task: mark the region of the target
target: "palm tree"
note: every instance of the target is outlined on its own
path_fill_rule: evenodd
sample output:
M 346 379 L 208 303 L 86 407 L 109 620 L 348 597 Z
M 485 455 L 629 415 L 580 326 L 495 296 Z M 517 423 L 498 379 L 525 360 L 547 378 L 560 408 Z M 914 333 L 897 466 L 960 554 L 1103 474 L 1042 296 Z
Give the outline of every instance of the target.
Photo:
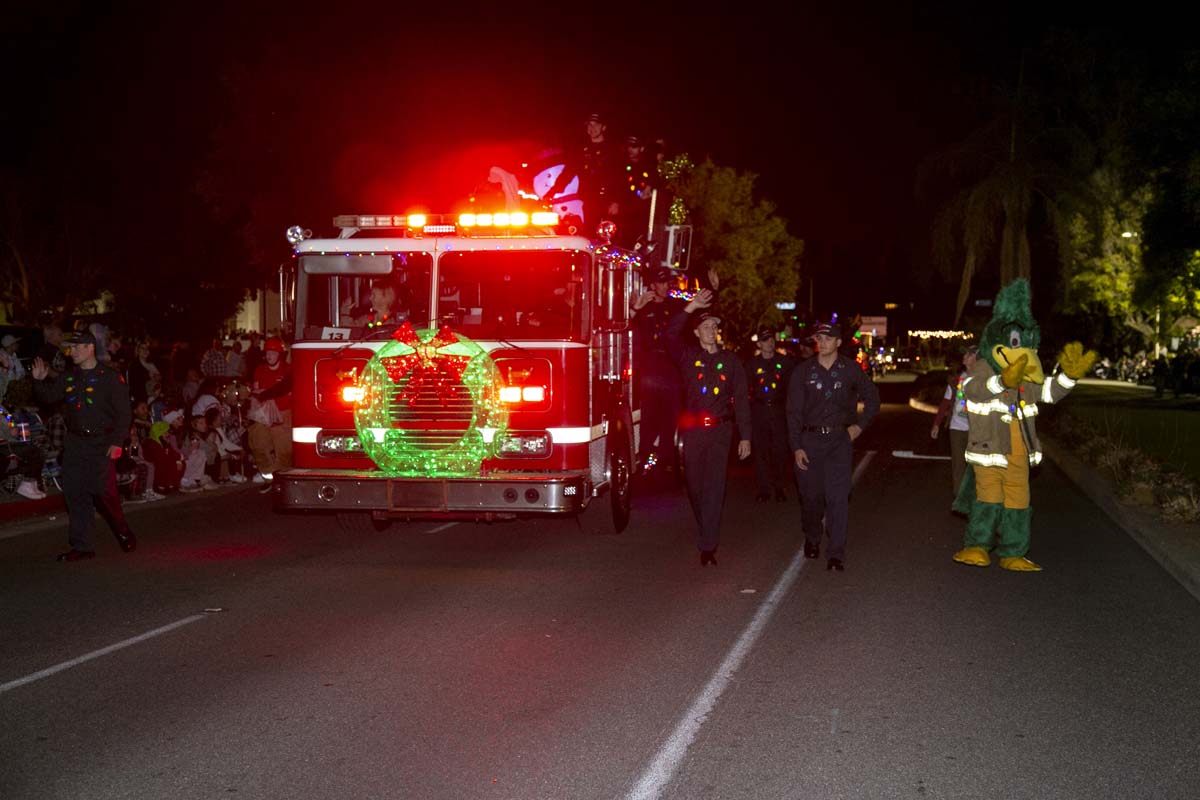
M 954 324 L 958 326 L 971 290 L 972 279 L 982 263 L 994 255 L 998 239 L 1000 287 L 1019 277 L 1032 278 L 1029 233 L 1031 215 L 1036 209 L 1044 216 L 1062 262 L 1069 262 L 1071 250 L 1066 208 L 1086 200 L 1086 167 L 1092 163 L 1094 148 L 1074 125 L 1044 123 L 1037 97 L 1024 86 L 1025 57 L 1022 53 L 1015 96 L 1005 99 L 996 114 L 962 141 L 937 155 L 922 168 L 922 181 L 943 172 L 959 187 L 936 215 L 933 232 L 935 262 L 949 274 L 960 254 L 963 260 Z M 1054 113 L 1062 111 L 1056 103 Z

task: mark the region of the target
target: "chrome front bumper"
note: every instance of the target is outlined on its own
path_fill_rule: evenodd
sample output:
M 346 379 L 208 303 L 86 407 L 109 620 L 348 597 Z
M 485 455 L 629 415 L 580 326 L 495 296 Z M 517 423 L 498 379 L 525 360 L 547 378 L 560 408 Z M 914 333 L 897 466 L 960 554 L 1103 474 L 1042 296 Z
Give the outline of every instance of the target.
M 435 516 L 440 514 L 462 516 L 502 516 L 522 514 L 568 514 L 583 511 L 591 494 L 587 473 L 583 471 L 552 474 L 493 472 L 486 475 L 458 478 L 424 478 L 390 477 L 370 472 L 347 470 L 288 469 L 278 471 L 273 477 L 275 505 L 278 510 L 365 511 L 377 517 Z

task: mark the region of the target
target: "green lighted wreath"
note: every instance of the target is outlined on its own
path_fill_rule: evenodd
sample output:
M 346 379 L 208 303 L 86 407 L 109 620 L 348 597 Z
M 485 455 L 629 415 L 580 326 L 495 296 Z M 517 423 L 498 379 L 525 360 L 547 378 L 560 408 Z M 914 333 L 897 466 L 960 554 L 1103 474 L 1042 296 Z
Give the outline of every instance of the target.
M 447 328 L 417 331 L 406 321 L 366 365 L 359 379 L 365 394 L 355 408 L 355 428 L 367 454 L 386 474 L 398 476 L 459 476 L 477 473 L 482 460 L 494 456 L 496 445 L 507 428 L 507 411 L 499 400 L 500 374 L 494 362 L 481 346 Z

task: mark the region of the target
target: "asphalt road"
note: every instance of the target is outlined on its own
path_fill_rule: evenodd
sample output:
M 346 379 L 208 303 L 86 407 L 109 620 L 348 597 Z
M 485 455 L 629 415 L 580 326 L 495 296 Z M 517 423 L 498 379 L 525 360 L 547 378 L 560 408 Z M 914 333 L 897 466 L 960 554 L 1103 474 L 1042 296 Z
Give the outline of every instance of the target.
M 275 515 L 264 496 L 245 490 L 141 507 L 133 518 L 143 546 L 125 557 L 108 537 L 92 563 L 53 563 L 65 537 L 61 526 L 0 539 L 0 798 L 839 798 L 1194 798 L 1200 795 L 1200 605 L 1050 466 L 1035 479 L 1034 559 L 1047 569 L 1038 575 L 954 565 L 963 523 L 950 515 L 948 463 L 894 458 L 894 449 L 928 450 L 928 416 L 889 404 L 859 447 L 860 475 L 852 499 L 847 572 L 837 575 L 799 557 L 799 503 L 755 505 L 750 468 L 733 469 L 718 567 L 699 567 L 691 515 L 681 491 L 642 492 L 625 535 L 602 535 L 600 517 L 491 524 L 419 522 L 371 535 L 346 535 L 328 518 Z

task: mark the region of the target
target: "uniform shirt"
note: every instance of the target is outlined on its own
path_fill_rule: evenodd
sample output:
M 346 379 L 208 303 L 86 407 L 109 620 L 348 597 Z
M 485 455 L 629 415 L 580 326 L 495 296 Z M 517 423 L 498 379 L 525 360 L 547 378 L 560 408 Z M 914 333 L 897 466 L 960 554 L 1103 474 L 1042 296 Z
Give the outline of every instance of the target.
M 794 370 L 789 381 L 787 400 L 789 439 L 793 450 L 802 449 L 802 438 L 804 426 L 842 428 L 855 424 L 864 429 L 868 426 L 878 412 L 880 404 L 878 390 L 856 362 L 839 354 L 828 371 L 821 365 L 817 356 L 807 359 Z M 865 403 L 862 419 L 857 419 L 857 406 L 860 399 Z
M 129 393 L 124 377 L 116 369 L 99 363 L 95 368 L 88 370 L 73 365 L 53 380 L 35 381 L 34 390 L 39 401 L 48 405 L 63 401 L 62 411 L 68 434 L 95 437 L 108 446 L 121 446 L 128 435 L 131 422 L 131 407 Z
M 777 352 L 772 358 L 766 358 L 760 355 L 750 360 L 746 366 L 750 383 L 750 399 L 752 403 L 758 404 L 779 405 L 783 403 L 788 382 L 795 365 L 790 357 Z
M 676 298 L 667 297 L 663 302 L 652 301 L 635 312 L 634 320 L 635 338 L 635 348 L 642 353 L 654 352 L 667 354 L 667 328 L 671 318 L 675 315 L 683 312 L 685 306 L 684 302 Z
M 752 436 L 746 373 L 736 353 L 722 349 L 710 354 L 693 338 L 692 342 L 686 341 L 684 330 L 692 320 L 691 314 L 681 313 L 672 317 L 668 325 L 667 342 L 670 354 L 678 366 L 684 389 L 684 409 L 692 414 L 708 414 L 719 419 L 732 417 L 736 423 L 740 440 L 749 440 Z

